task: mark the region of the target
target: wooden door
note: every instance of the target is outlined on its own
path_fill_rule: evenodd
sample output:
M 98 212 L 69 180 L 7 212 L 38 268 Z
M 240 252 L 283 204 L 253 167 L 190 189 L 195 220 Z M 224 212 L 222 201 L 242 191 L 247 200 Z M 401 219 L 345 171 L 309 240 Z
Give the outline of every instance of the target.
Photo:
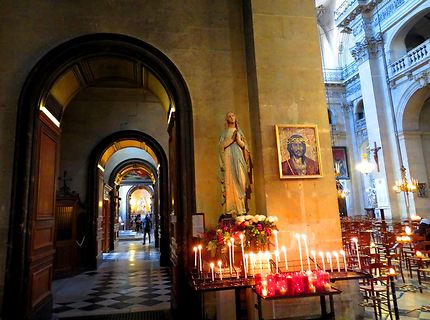
M 78 238 L 77 226 L 78 216 L 79 198 L 77 194 L 75 195 L 71 195 L 57 196 L 56 207 L 55 241 L 55 246 L 56 250 L 54 262 L 54 278 L 58 278 L 75 273 L 79 265 L 78 244 Z
M 56 187 L 56 180 L 58 163 L 59 145 L 59 138 L 60 130 L 42 113 L 40 113 L 37 128 L 37 136 L 38 136 L 35 156 L 36 160 L 36 164 L 33 170 L 34 183 L 32 191 L 34 200 L 28 223 L 29 240 L 27 244 L 28 255 L 26 257 L 26 264 L 28 268 L 28 284 L 26 290 L 26 296 L 27 314 L 30 317 L 52 308 L 52 293 L 51 289 L 53 273 L 54 242 L 55 209 Z
M 103 246 L 102 248 L 103 252 L 109 252 L 110 234 L 110 201 L 105 199 L 104 201 L 103 199 Z

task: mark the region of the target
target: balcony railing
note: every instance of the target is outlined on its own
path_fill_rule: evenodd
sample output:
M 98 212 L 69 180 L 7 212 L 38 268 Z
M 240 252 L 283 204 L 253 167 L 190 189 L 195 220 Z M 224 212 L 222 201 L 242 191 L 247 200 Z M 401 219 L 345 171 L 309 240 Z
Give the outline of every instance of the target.
M 324 69 L 324 79 L 325 83 L 341 83 L 343 80 L 343 73 L 342 69 Z
M 350 21 L 354 20 L 354 19 L 360 11 L 361 6 L 366 4 L 367 0 L 346 0 L 341 3 L 339 7 L 335 10 L 334 15 L 335 22 L 338 27 L 345 27 Z
M 397 76 L 406 70 L 427 61 L 430 57 L 430 38 L 415 48 L 409 51 L 407 54 L 390 65 L 391 77 Z
M 355 61 L 344 68 L 339 68 L 333 69 L 325 68 L 324 71 L 324 79 L 325 83 L 341 83 L 350 78 L 357 73 L 358 73 L 358 69 L 357 64 Z

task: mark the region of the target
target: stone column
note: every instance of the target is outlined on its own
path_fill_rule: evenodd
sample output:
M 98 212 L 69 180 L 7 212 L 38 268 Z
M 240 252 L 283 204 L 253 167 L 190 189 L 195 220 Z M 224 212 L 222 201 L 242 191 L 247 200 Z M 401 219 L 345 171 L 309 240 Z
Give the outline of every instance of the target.
M 383 54 L 383 40 L 380 34 L 374 35 L 367 35 L 352 48 L 351 52 L 358 64 L 363 101 L 366 118 L 366 124 L 370 149 L 374 147 L 374 143 L 381 148 L 378 154 L 379 172 L 374 172 L 375 184 L 377 196 L 378 207 L 384 209 L 386 217 L 400 217 L 404 212 L 404 208 L 399 207 L 399 199 L 391 187 L 394 183 L 396 178 L 395 174 L 400 168 L 398 153 L 397 143 L 395 135 L 393 116 L 390 98 L 390 93 L 386 81 L 385 61 Z
M 269 2 L 265 0 L 244 1 L 249 11 L 245 11 L 247 46 L 248 82 L 252 84 L 253 93 L 250 97 L 250 105 L 259 116 L 253 134 L 258 143 L 253 143 L 258 149 L 254 153 L 261 154 L 260 177 L 258 183 L 264 184 L 258 188 L 265 191 L 259 195 L 263 199 L 256 198 L 256 207 L 261 209 L 263 213 L 279 216 L 279 243 L 290 248 L 291 259 L 298 257 L 298 250 L 294 236 L 297 231 L 308 235 L 310 249 L 323 250 L 332 250 L 341 248 L 341 234 L 331 144 L 330 130 L 324 91 L 319 40 L 313 1 L 291 0 L 275 0 Z M 318 178 L 288 179 L 280 179 L 277 145 L 275 131 L 275 124 L 316 124 L 318 128 L 321 153 L 322 177 Z

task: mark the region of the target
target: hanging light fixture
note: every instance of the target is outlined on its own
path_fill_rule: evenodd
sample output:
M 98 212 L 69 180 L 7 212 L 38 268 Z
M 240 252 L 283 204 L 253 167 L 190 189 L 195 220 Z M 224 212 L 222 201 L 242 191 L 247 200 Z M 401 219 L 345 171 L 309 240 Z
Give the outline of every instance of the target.
M 396 181 L 394 187 L 393 185 L 393 190 L 398 193 L 402 192 L 409 193 L 413 193 L 417 191 L 418 189 L 418 181 L 415 179 L 411 177 L 411 181 L 409 182 L 406 176 L 406 168 L 402 165 L 400 169 L 401 171 L 401 180 Z
M 362 154 L 362 158 L 361 162 L 356 165 L 356 169 L 362 173 L 364 174 L 368 174 L 375 170 L 376 169 L 376 165 L 375 164 L 368 161 L 368 157 L 367 154 Z

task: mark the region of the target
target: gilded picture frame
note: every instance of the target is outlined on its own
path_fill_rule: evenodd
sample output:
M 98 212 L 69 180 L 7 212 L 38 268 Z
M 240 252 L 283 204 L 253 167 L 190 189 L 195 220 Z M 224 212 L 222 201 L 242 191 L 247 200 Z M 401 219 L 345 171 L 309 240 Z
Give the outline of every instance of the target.
M 275 127 L 278 156 L 278 162 L 280 179 L 294 179 L 319 178 L 323 176 L 322 170 L 318 130 L 317 125 L 309 124 L 296 124 L 292 125 L 284 124 L 277 124 Z
M 335 174 L 337 179 L 342 180 L 349 180 L 350 178 L 348 161 L 347 152 L 347 148 L 343 146 L 333 146 L 332 149 L 334 165 Z

